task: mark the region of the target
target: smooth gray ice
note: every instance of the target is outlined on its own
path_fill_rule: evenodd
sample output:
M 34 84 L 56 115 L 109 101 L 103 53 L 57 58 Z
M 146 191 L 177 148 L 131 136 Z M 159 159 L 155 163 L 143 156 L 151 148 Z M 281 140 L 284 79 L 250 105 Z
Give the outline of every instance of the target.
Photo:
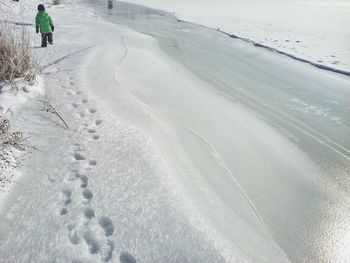
M 209 85 L 203 88 L 203 94 L 213 93 L 213 100 L 198 93 L 197 97 L 187 96 L 184 89 L 164 91 L 164 87 L 142 88 L 130 88 L 129 92 L 148 107 L 158 113 L 177 136 L 175 143 L 181 146 L 184 154 L 172 153 L 172 145 L 164 145 L 176 166 L 189 194 L 203 215 L 211 221 L 213 227 L 225 237 L 225 242 L 241 249 L 248 258 L 255 262 L 267 262 L 265 245 L 261 240 L 270 239 L 294 262 L 343 262 L 349 257 L 350 225 L 349 215 L 350 165 L 350 77 L 319 69 L 231 38 L 219 32 L 196 25 L 178 21 L 172 14 L 115 1 L 113 8 L 107 8 L 107 1 L 88 1 L 94 8 L 98 15 L 112 22 L 126 26 L 155 38 L 163 51 Z M 181 175 L 190 165 L 195 171 L 191 179 Z M 199 185 L 207 190 L 200 192 Z

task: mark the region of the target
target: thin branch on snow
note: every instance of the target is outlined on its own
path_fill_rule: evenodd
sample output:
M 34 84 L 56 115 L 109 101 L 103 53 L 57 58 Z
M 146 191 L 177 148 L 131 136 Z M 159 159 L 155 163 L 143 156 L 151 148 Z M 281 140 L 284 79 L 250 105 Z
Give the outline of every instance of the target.
M 47 101 L 41 101 L 43 104 L 43 108 L 42 110 L 53 114 L 57 116 L 60 119 L 67 129 L 69 129 L 69 127 L 66 122 L 63 118 L 53 106 Z

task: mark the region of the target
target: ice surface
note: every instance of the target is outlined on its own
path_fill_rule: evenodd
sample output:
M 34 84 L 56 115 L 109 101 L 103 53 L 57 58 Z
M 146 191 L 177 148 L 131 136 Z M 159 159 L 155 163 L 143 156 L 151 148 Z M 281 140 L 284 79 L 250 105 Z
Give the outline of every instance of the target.
M 315 63 L 340 69 L 350 71 L 350 51 L 349 47 L 350 39 L 347 29 L 350 25 L 350 2 L 343 0 L 336 1 L 326 0 L 300 0 L 296 1 L 288 0 L 269 0 L 265 1 L 253 0 L 220 0 L 216 1 L 210 0 L 201 1 L 197 0 L 129 0 L 125 2 L 135 3 L 167 11 L 173 13 L 180 19 L 193 22 L 243 37 L 311 61 Z
M 339 244 L 326 250 L 320 244 L 329 242 L 329 237 L 315 240 L 314 236 L 323 235 L 325 225 L 332 226 L 334 219 L 330 212 L 330 203 L 342 204 L 345 197 L 342 192 L 349 190 L 348 178 L 349 168 L 348 164 L 350 139 L 349 126 L 346 122 L 335 122 L 334 117 L 346 119 L 350 109 L 346 101 L 350 94 L 349 78 L 317 69 L 280 55 L 275 55 L 238 40 L 233 40 L 217 32 L 192 25 L 180 23 L 172 17 L 162 12 L 118 4 L 114 10 L 98 9 L 98 14 L 105 14 L 109 20 L 124 24 L 136 30 L 151 35 L 139 43 L 133 35 L 123 38 L 126 54 L 116 73 L 117 81 L 138 100 L 139 104 L 150 116 L 141 116 L 134 121 L 144 126 L 160 141 L 175 167 L 177 177 L 195 205 L 215 227 L 220 234 L 220 240 L 230 240 L 235 244 L 249 243 L 264 252 L 264 247 L 249 240 L 258 233 L 269 233 L 292 261 L 309 260 L 323 260 L 334 257 L 343 258 L 344 254 L 339 255 L 335 253 Z M 153 38 L 156 38 L 162 50 L 187 68 L 187 70 L 167 58 L 154 47 Z M 249 222 L 255 234 L 248 231 L 239 219 L 244 217 L 243 224 Z M 310 108 L 310 112 L 295 110 L 301 104 Z M 325 221 L 315 224 L 315 220 L 323 215 L 327 214 Z M 346 220 L 344 215 L 335 224 L 342 224 Z M 252 256 L 251 249 L 239 247 Z M 140 58 L 144 64 L 133 64 Z M 338 233 L 331 226 L 329 232 Z M 124 114 L 130 117 L 130 110 Z

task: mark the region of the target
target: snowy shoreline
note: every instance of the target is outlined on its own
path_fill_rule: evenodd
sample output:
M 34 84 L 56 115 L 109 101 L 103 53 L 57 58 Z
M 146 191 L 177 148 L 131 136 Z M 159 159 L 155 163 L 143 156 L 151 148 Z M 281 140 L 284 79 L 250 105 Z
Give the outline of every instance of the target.
M 313 64 L 326 68 L 336 69 L 339 73 L 350 72 L 350 50 L 348 46 L 350 36 L 345 29 L 350 25 L 350 4 L 345 1 L 313 0 L 307 1 L 271 0 L 267 1 L 247 0 L 249 1 L 235 0 L 231 1 L 221 0 L 215 2 L 192 0 L 187 1 L 181 0 L 176 1 L 144 0 L 128 0 L 127 2 L 146 6 L 171 13 L 179 19 L 214 29 L 219 29 L 229 35 L 237 36 L 244 40 L 248 40 L 262 46 L 274 49 Z
M 288 57 L 294 60 L 309 64 L 310 65 L 320 69 L 329 71 L 335 73 L 341 74 L 346 76 L 350 76 L 350 71 L 341 70 L 334 67 L 328 66 L 313 62 L 310 60 L 308 60 L 280 50 L 267 45 L 264 45 L 247 38 L 242 37 L 237 35 L 228 33 L 217 28 L 217 29 L 209 27 L 199 24 L 179 19 L 178 20 L 179 22 L 192 24 L 209 29 L 214 30 L 215 30 L 234 39 L 238 39 L 251 44 L 255 46 L 256 47 L 265 49 L 269 51 L 277 53 Z

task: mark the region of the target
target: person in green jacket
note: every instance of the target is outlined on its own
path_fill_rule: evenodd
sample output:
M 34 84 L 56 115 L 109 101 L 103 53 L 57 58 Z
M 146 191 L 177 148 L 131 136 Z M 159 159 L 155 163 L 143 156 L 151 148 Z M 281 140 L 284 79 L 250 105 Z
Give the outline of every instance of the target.
M 38 6 L 38 12 L 35 19 L 36 23 L 36 33 L 39 33 L 39 28 L 42 35 L 42 42 L 41 47 L 46 47 L 48 42 L 53 45 L 53 36 L 52 32 L 54 31 L 54 26 L 51 18 L 45 10 L 45 9 L 44 5 L 40 4 Z

